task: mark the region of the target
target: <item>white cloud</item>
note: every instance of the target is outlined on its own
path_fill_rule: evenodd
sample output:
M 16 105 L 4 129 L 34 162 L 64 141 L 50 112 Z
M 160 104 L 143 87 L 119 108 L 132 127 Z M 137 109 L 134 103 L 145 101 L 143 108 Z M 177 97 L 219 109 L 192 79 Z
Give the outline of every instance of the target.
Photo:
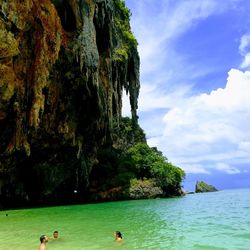
M 246 53 L 244 56 L 243 62 L 241 63 L 240 67 L 243 69 L 245 69 L 249 67 L 250 65 L 250 53 Z
M 246 33 L 248 34 L 244 34 L 241 38 L 240 41 L 239 49 L 239 53 L 244 57 L 242 62 L 240 66 L 242 69 L 246 69 L 249 68 L 250 64 L 250 53 L 247 51 L 249 51 L 250 41 L 250 34 Z
M 187 165 L 198 164 L 205 161 L 212 162 L 215 166 L 217 161 L 223 162 L 226 164 L 237 159 L 237 162 L 250 163 L 249 151 L 250 149 L 250 129 L 249 125 L 250 115 L 250 71 L 243 72 L 239 70 L 231 69 L 229 74 L 225 88 L 220 88 L 210 93 L 187 97 L 185 101 L 178 103 L 169 110 L 165 115 L 163 119 L 165 129 L 161 136 L 152 139 L 149 143 L 153 146 L 154 143 L 176 164 L 184 168 L 188 166 L 186 170 L 190 172 L 192 168 Z M 219 165 L 216 168 L 227 173 L 236 173 L 238 170 L 231 167 L 226 168 L 225 165 Z M 197 173 L 197 166 L 192 170 Z M 210 164 L 206 166 L 210 168 Z
M 167 109 L 171 107 L 178 102 L 181 103 L 186 100 L 183 97 L 190 91 L 190 87 L 186 86 L 180 87 L 182 88 L 173 89 L 166 94 L 166 91 L 159 88 L 155 85 L 144 84 L 141 87 L 139 99 L 139 108 L 140 112 L 150 111 L 152 110 L 164 108 Z
M 122 116 L 127 117 L 131 117 L 131 108 L 130 104 L 129 95 L 125 93 L 127 92 L 124 90 L 123 89 L 122 100 Z
M 239 143 L 239 150 L 244 151 L 250 154 L 250 141 L 243 141 Z
M 206 174 L 210 175 L 211 173 L 210 171 L 200 164 L 184 164 L 181 166 L 184 170 L 185 168 L 185 173 L 188 174 L 190 173 L 195 174 Z
M 160 124 L 154 126 L 157 135 L 148 139 L 149 146 L 156 146 L 167 155 L 170 160 L 175 164 L 180 166 L 189 173 L 210 173 L 210 169 L 212 168 L 229 173 L 238 173 L 236 168 L 232 167 L 224 167 L 227 165 L 217 165 L 217 162 L 224 162 L 224 164 L 243 164 L 250 163 L 250 131 L 249 127 L 250 113 L 250 71 L 243 72 L 239 70 L 233 69 L 228 74 L 227 85 L 223 88 L 219 88 L 208 94 L 202 94 L 190 96 L 184 95 L 189 91 L 185 91 L 178 96 L 175 92 L 168 94 L 164 100 L 164 95 L 155 95 L 151 93 L 155 88 L 147 89 L 143 95 L 149 93 L 149 97 L 144 100 L 149 102 L 144 107 L 147 112 L 150 108 L 150 104 L 153 109 L 160 107 L 168 107 L 169 109 L 162 119 L 163 129 L 160 130 Z M 210 162 L 206 165 L 204 162 Z
M 136 1 L 132 0 L 126 0 L 126 2 L 132 2 L 134 7 L 131 20 L 132 29 L 139 43 L 138 48 L 141 60 L 141 76 L 150 74 L 156 70 L 159 71 L 163 65 L 166 69 L 169 63 L 172 69 L 174 65 L 183 65 L 184 57 L 179 55 L 173 48 L 176 39 L 177 39 L 188 30 L 193 27 L 201 21 L 212 15 L 218 15 L 233 6 L 239 1 L 231 0 L 226 1 L 223 2 L 215 0 L 204 0 L 200 1 L 194 0 L 181 1 L 157 0 L 157 4 L 151 0 Z M 194 72 L 193 69 L 190 73 Z
M 220 88 L 214 91 L 209 94 L 204 94 L 200 97 L 202 102 L 208 107 L 217 107 L 219 110 L 227 112 L 238 111 L 240 112 L 243 107 L 243 110 L 246 106 L 250 107 L 250 100 L 249 96 L 250 96 L 249 92 L 246 92 L 249 90 L 250 74 L 249 70 L 244 73 L 242 71 L 235 69 L 231 69 L 228 74 L 227 84 L 225 89 Z
M 166 61 L 172 64 L 176 64 L 180 65 L 183 59 L 173 50 L 171 42 L 193 26 L 198 21 L 206 18 L 212 14 L 221 12 L 229 4 L 218 5 L 217 1 L 213 0 L 208 0 L 198 1 L 194 0 L 184 1 L 176 1 L 175 3 L 168 1 L 159 1 L 158 3 L 161 8 L 157 10 L 154 10 L 155 6 L 155 2 L 150 0 L 146 0 L 142 1 L 138 1 L 136 13 L 133 13 L 131 21 L 131 25 L 139 44 L 138 48 L 141 61 L 141 71 L 142 75 L 150 73 L 160 69 L 164 64 L 167 68 Z M 171 61 L 165 59 L 171 57 Z M 156 14 L 152 11 L 157 11 L 157 14 Z
M 240 54 L 244 56 L 246 54 L 248 46 L 250 45 L 250 34 L 244 34 L 241 38 L 240 44 L 239 46 L 239 50 Z
M 229 174 L 238 174 L 242 172 L 238 169 L 227 164 L 223 163 L 219 163 L 216 165 L 216 169 L 220 171 L 225 172 Z

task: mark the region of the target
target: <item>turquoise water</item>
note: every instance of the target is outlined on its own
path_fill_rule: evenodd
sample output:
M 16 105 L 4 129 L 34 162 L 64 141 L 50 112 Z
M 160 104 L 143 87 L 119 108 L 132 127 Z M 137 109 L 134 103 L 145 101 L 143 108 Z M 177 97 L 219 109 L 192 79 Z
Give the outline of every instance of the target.
M 67 206 L 33 209 L 0 211 L 0 250 L 33 250 L 38 248 L 40 235 L 45 234 L 52 236 L 53 230 L 58 230 L 61 237 L 61 240 L 48 242 L 47 250 L 90 250 L 95 249 L 99 250 L 128 249 L 167 249 L 171 250 L 206 249 L 228 249 L 237 250 L 250 249 L 250 189 L 242 189 L 238 190 L 228 190 L 212 193 L 188 195 L 181 198 L 114 202 L 98 204 Z M 120 230 L 124 236 L 124 244 L 114 243 L 113 234 L 114 230 Z

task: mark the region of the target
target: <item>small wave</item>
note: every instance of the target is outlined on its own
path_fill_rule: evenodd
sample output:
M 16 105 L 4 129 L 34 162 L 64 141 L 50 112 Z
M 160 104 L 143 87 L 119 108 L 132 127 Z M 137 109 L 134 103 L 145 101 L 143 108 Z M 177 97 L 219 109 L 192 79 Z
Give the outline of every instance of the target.
M 194 246 L 193 244 L 193 249 L 202 250 L 226 250 L 226 248 L 219 247 L 208 245 L 195 244 Z

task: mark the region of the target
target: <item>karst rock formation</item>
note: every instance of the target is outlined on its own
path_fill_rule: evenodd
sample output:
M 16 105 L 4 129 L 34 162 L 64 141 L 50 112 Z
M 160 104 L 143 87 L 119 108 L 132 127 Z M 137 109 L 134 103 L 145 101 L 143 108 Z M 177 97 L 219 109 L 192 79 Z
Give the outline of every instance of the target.
M 129 95 L 133 122 L 137 124 L 137 100 L 139 92 L 139 58 L 137 50 L 137 43 L 130 30 L 129 19 L 129 12 L 121 0 L 0 0 L 0 199 L 0 207 L 29 203 L 34 204 L 52 200 L 73 200 L 75 196 L 84 198 L 84 190 L 88 187 L 91 168 L 97 162 L 96 155 L 99 148 L 108 143 L 112 144 L 112 137 L 113 121 L 119 122 L 121 117 L 122 99 L 123 90 Z

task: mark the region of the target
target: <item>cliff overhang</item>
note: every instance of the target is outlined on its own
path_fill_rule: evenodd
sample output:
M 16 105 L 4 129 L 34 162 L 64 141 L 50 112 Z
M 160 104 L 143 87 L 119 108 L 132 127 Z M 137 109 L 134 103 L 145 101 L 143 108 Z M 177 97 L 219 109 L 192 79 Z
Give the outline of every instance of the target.
M 0 187 L 1 205 L 13 206 L 17 204 L 36 203 L 52 200 L 66 201 L 82 197 L 88 185 L 89 177 L 92 167 L 97 161 L 96 155 L 99 148 L 106 144 L 112 144 L 113 121 L 119 122 L 121 116 L 122 100 L 122 94 L 124 90 L 129 94 L 133 122 L 137 124 L 137 100 L 139 93 L 139 58 L 137 50 L 137 43 L 130 30 L 129 21 L 129 12 L 121 0 L 38 0 L 6 1 L 0 0 L 0 158 Z

